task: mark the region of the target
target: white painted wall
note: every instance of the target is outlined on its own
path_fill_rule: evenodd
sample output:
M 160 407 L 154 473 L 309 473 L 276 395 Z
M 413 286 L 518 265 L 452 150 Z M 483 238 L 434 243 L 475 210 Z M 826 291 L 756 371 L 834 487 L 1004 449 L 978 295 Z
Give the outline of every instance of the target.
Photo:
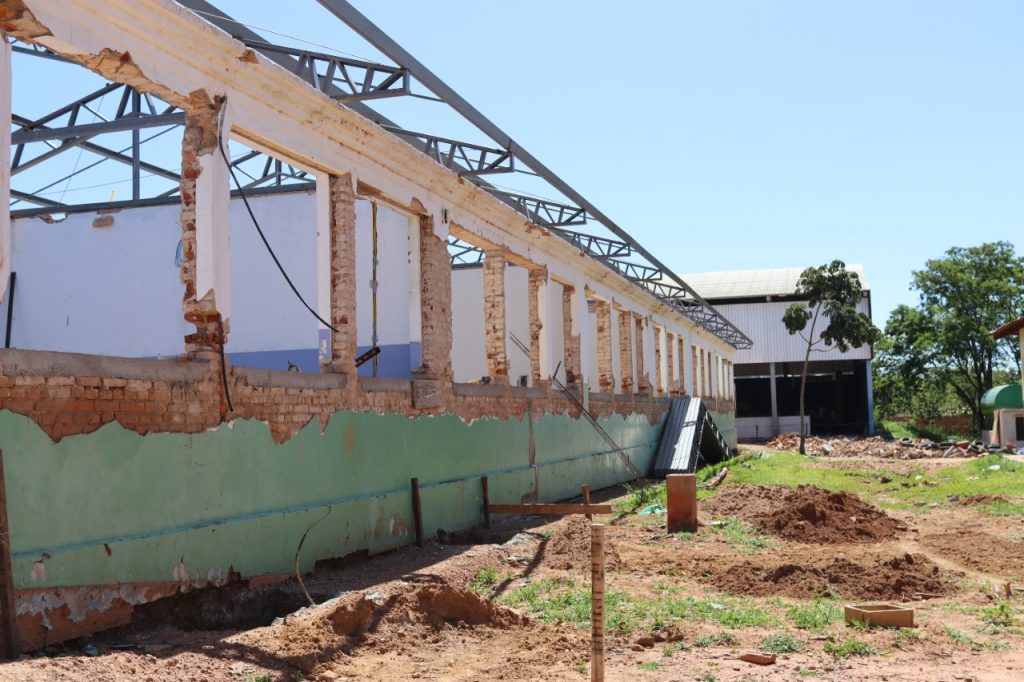
M 455 382 L 465 382 L 476 381 L 487 374 L 484 334 L 484 308 L 483 273 L 482 268 L 463 268 L 452 271 L 452 298 L 453 338 L 452 355 L 453 377 Z
M 738 350 L 734 359 L 735 364 L 803 361 L 807 344 L 797 335 L 790 335 L 782 322 L 783 313 L 791 302 L 761 302 L 738 304 L 716 304 L 715 308 L 754 341 L 752 349 Z M 838 359 L 871 359 L 871 350 L 868 345 L 844 354 L 832 348 L 825 353 L 814 353 L 814 359 L 819 361 Z M 859 312 L 869 314 L 868 300 L 862 298 L 857 306 Z M 819 320 L 819 330 L 822 324 Z
M 484 322 L 483 278 L 482 268 L 463 268 L 452 271 L 453 348 L 452 355 L 453 373 L 455 382 L 476 381 L 488 374 L 484 338 L 485 327 Z M 513 334 L 529 348 L 528 271 L 523 267 L 508 266 L 505 272 L 506 327 L 509 334 Z M 509 381 L 514 385 L 521 375 L 530 376 L 529 357 L 519 349 L 509 338 L 507 342 L 507 354 L 509 362 Z M 558 357 L 562 357 L 563 342 L 558 338 L 555 348 Z
M 104 228 L 92 228 L 96 213 L 70 215 L 65 221 L 49 224 L 38 218 L 17 219 L 12 224 L 12 269 L 18 274 L 13 306 L 12 345 L 16 348 L 77 352 L 134 357 L 177 356 L 184 351 L 183 337 L 192 327 L 184 321 L 181 306 L 183 291 L 175 256 L 181 232 L 178 206 L 124 210 L 110 215 L 114 224 Z M 0 309 L 0 320 L 6 320 L 7 300 Z

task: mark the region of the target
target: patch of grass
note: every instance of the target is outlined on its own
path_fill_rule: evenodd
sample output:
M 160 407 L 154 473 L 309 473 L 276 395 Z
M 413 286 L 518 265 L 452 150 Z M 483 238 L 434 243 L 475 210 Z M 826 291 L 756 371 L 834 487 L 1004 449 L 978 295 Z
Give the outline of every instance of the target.
M 552 538 L 556 533 L 555 529 L 550 528 L 546 528 L 540 532 L 542 539 L 547 540 Z
M 978 640 L 963 632 L 946 625 L 945 630 L 946 635 L 954 642 L 960 645 L 969 647 L 973 650 L 980 650 L 987 649 L 997 651 L 1002 651 L 1009 648 L 1008 644 L 1001 640 L 996 639 L 984 640 Z
M 831 600 L 819 598 L 808 603 L 791 606 L 787 611 L 787 617 L 797 628 L 816 632 L 825 630 L 829 625 L 842 619 L 843 613 L 838 603 Z
M 698 635 L 694 640 L 694 646 L 701 648 L 706 648 L 714 646 L 730 646 L 736 644 L 736 638 L 732 633 L 726 632 L 719 632 L 715 633 Z
M 625 487 L 627 492 L 626 496 L 617 500 L 613 504 L 614 511 L 620 514 L 635 512 L 654 504 L 667 505 L 667 491 L 664 483 L 650 483 L 646 485 L 632 485 L 627 483 Z
M 1018 624 L 1018 619 L 1015 617 L 1014 612 L 1008 601 L 1004 601 L 994 606 L 981 609 L 981 620 L 985 623 L 996 627 L 1007 628 L 1012 627 Z
M 576 663 L 576 671 L 582 675 L 586 675 L 588 671 L 588 664 L 586 660 L 582 660 Z
M 637 665 L 640 669 L 650 671 L 657 671 L 660 667 L 660 663 L 656 661 L 649 662 L 645 662 L 639 663 Z
M 796 653 L 804 650 L 804 644 L 802 640 L 787 634 L 778 633 L 767 636 L 763 639 L 760 646 L 761 650 L 772 653 Z
M 796 668 L 796 674 L 800 677 L 819 677 L 823 675 L 823 671 L 808 669 L 801 667 Z
M 476 573 L 468 585 L 469 589 L 479 595 L 485 596 L 490 594 L 498 583 L 500 579 L 497 569 L 494 567 L 488 567 Z
M 681 640 L 662 646 L 662 652 L 663 656 L 670 656 L 677 652 L 690 650 L 690 646 Z
M 677 540 L 681 542 L 689 542 L 695 539 L 697 534 L 694 532 L 682 531 L 674 533 L 673 537 Z
M 725 525 L 712 527 L 723 537 L 726 543 L 739 548 L 740 553 L 754 553 L 759 550 L 769 548 L 772 544 L 767 535 L 733 517 L 728 517 Z
M 717 682 L 718 678 L 712 671 L 704 671 L 700 676 L 696 678 L 697 682 Z
M 849 639 L 838 644 L 830 642 L 825 643 L 824 647 L 824 651 L 837 659 L 841 659 L 852 656 L 866 656 L 879 655 L 883 652 L 875 647 L 860 640 L 854 639 Z
M 656 598 L 650 599 L 619 591 L 608 591 L 605 596 L 606 623 L 610 630 L 626 635 L 640 628 L 651 630 L 663 629 L 684 619 L 718 623 L 730 627 L 772 627 L 780 624 L 776 617 L 754 605 L 750 600 L 723 596 L 712 599 L 674 598 L 679 589 L 665 583 L 655 585 Z M 577 587 L 572 580 L 550 578 L 533 581 L 508 592 L 497 599 L 499 603 L 520 607 L 544 623 L 565 622 L 584 627 L 590 624 L 591 595 L 589 587 Z
M 900 647 L 921 641 L 922 637 L 921 632 L 913 628 L 900 628 L 895 631 L 893 638 L 893 646 Z
M 974 508 L 987 514 L 995 516 L 1024 516 L 1024 503 L 1001 502 L 991 504 L 979 505 Z
M 254 676 L 248 676 L 245 678 L 245 682 L 272 682 L 272 676 L 268 673 L 258 675 Z
M 885 420 L 880 422 L 879 429 L 880 435 L 887 435 L 894 439 L 910 438 L 914 439 L 925 438 L 937 442 L 950 440 L 958 441 L 970 438 L 961 434 L 952 434 L 946 433 L 934 427 L 934 425 L 918 426 L 911 422 L 901 422 Z

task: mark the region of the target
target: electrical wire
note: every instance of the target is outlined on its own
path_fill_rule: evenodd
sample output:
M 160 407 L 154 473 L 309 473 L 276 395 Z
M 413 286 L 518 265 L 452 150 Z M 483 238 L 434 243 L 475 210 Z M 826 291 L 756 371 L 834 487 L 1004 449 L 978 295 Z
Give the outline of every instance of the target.
M 306 301 L 290 278 L 271 246 L 258 221 L 235 173 L 223 145 L 223 139 L 218 137 L 218 148 L 239 194 L 242 199 L 250 218 L 267 250 L 275 264 L 294 294 L 306 309 L 321 323 L 336 334 L 339 330 L 322 318 Z
M 215 18 L 252 29 L 262 31 L 274 35 L 295 40 L 299 42 L 331 51 L 343 55 L 369 62 L 375 62 L 378 60 L 373 60 L 353 53 L 344 51 L 330 46 L 315 42 L 296 36 L 273 30 L 268 28 L 242 22 L 227 16 L 203 11 L 198 9 L 188 8 L 194 13 L 212 18 Z

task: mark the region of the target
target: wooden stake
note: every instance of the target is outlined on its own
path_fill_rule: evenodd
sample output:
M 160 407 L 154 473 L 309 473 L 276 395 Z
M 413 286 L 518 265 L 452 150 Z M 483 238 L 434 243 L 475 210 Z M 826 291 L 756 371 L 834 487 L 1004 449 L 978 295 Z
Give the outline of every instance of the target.
M 582 493 L 582 497 L 584 505 L 589 506 L 590 504 L 590 496 L 589 485 L 583 484 L 581 487 Z M 589 513 L 585 515 L 588 520 L 592 520 L 593 516 Z
M 482 497 L 483 506 L 484 528 L 487 529 L 491 528 L 490 518 L 489 499 L 488 477 L 484 475 L 481 479 Z
M 20 653 L 20 644 L 17 627 L 16 603 L 11 552 L 5 479 L 3 465 L 3 453 L 0 449 L 0 624 L 5 656 L 10 660 L 16 660 Z
M 416 542 L 417 546 L 422 547 L 424 543 L 423 532 L 421 502 L 418 478 L 412 478 L 411 482 L 414 523 L 416 538 Z
M 604 602 L 605 583 L 604 576 L 605 559 L 604 544 L 604 524 L 591 524 L 592 589 L 592 630 L 591 653 L 591 682 L 604 682 L 604 637 L 605 633 Z

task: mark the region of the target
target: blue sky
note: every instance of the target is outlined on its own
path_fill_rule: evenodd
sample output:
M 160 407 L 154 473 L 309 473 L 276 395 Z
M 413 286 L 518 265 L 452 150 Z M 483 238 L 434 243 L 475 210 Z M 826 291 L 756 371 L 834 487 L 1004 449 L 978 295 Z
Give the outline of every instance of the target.
M 353 0 L 360 10 L 665 262 L 680 272 L 803 266 L 839 259 L 864 264 L 872 285 L 875 323 L 882 325 L 893 306 L 917 300 L 908 288 L 911 271 L 948 248 L 1004 238 L 1024 252 L 1024 3 L 1013 1 L 744 2 L 723 0 L 637 2 L 585 1 Z M 312 0 L 287 3 L 246 0 L 217 0 L 215 4 L 238 19 L 373 59 L 378 55 Z M 464 133 L 430 102 L 389 103 L 409 128 L 454 135 Z

